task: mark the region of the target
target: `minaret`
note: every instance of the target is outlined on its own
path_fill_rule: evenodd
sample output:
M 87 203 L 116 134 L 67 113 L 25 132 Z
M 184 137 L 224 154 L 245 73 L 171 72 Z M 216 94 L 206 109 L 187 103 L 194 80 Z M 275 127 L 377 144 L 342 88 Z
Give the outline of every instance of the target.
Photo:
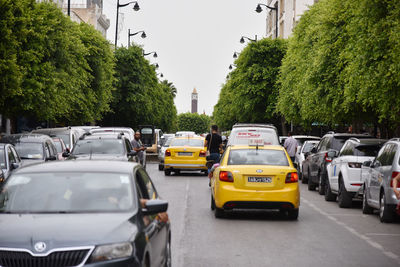
M 198 94 L 196 88 L 194 88 L 192 94 L 191 93 L 192 104 L 191 109 L 191 113 L 197 113 L 198 101 Z

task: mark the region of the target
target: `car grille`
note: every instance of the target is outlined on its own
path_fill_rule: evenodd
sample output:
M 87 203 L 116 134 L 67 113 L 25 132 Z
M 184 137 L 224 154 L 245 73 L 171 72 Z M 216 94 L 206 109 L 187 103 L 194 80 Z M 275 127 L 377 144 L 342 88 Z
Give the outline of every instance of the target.
M 84 250 L 60 251 L 50 253 L 48 256 L 32 256 L 29 252 L 13 251 L 8 251 L 0 250 L 0 266 L 3 267 L 67 267 L 76 266 L 82 263 L 89 251 L 89 248 Z

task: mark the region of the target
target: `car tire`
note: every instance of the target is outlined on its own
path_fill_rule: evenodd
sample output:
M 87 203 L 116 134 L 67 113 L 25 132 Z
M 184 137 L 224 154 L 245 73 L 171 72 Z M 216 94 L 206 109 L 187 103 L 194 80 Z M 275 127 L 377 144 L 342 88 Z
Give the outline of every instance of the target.
M 338 204 L 340 208 L 350 208 L 352 205 L 352 197 L 347 191 L 344 185 L 344 183 L 342 179 L 340 177 L 339 182 L 339 187 L 338 200 Z
M 302 183 L 303 184 L 307 184 L 308 183 L 309 171 L 307 177 L 303 174 L 302 175 L 302 181 L 301 179 Z
M 169 238 L 166 249 L 165 255 L 166 259 L 165 262 L 164 267 L 170 267 L 172 266 L 172 262 L 171 247 L 171 239 Z
M 202 172 L 204 176 L 208 176 L 208 170 L 206 170 L 202 171 Z
M 374 209 L 368 205 L 368 200 L 367 193 L 365 188 L 365 184 L 364 186 L 363 198 L 362 207 L 362 213 L 365 214 L 372 214 Z
M 308 178 L 308 190 L 311 191 L 315 191 L 316 187 L 316 186 L 312 181 L 309 175 Z M 310 172 L 307 173 L 310 174 Z
M 224 218 L 225 216 L 225 211 L 223 209 L 216 207 L 215 206 L 214 214 L 216 218 Z
M 290 209 L 292 210 L 288 210 L 287 213 L 287 218 L 290 220 L 297 220 L 298 218 L 299 213 L 299 209 Z
M 210 207 L 212 211 L 214 211 L 216 207 L 215 204 L 215 203 L 214 199 L 211 193 L 211 203 Z
M 164 165 L 160 164 L 158 166 L 158 170 L 161 171 L 164 169 Z
M 180 175 L 180 170 L 176 170 L 174 171 L 175 175 Z
M 386 203 L 385 193 L 383 191 L 380 198 L 380 202 L 379 217 L 381 222 L 385 223 L 389 223 L 393 222 L 394 217 L 394 213 L 392 208 L 388 205 Z
M 171 171 L 169 170 L 164 169 L 164 173 L 166 176 L 170 176 L 171 175 Z
M 319 195 L 324 195 L 325 193 L 325 184 L 323 180 L 325 176 L 324 176 L 320 173 L 319 172 L 318 179 L 318 191 Z
M 326 201 L 332 201 L 330 202 L 336 201 L 337 195 L 333 193 L 332 192 L 330 185 L 329 179 L 327 179 L 325 187 L 325 196 L 324 196 Z

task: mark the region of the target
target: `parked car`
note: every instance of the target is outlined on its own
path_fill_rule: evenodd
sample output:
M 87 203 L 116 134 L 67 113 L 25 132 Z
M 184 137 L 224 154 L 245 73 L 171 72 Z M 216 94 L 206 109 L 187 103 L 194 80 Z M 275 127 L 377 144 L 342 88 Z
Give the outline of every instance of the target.
M 328 157 L 333 159 L 331 163 L 327 165 L 327 170 L 328 178 L 326 182 L 325 195 L 325 200 L 330 201 L 335 201 L 338 196 L 338 207 L 345 208 L 351 207 L 353 198 L 362 196 L 362 191 L 360 191 L 364 183 L 362 175 L 362 170 L 361 166 L 364 161 L 373 160 L 382 146 L 387 140 L 373 138 L 369 139 L 361 139 L 353 137 L 347 140 L 339 152 L 333 151 L 328 152 Z
M 312 154 L 308 163 L 307 169 L 303 169 L 303 173 L 307 170 L 308 186 L 308 190 L 314 190 L 318 185 L 318 191 L 320 195 L 325 195 L 325 186 L 327 178 L 327 172 L 326 165 L 333 160 L 328 155 L 328 151 L 340 151 L 346 140 L 352 137 L 355 137 L 361 139 L 367 138 L 371 138 L 371 136 L 362 134 L 357 134 L 339 133 L 329 132 L 323 136 L 319 143 L 317 147 L 312 150 Z
M 168 149 L 171 143 L 174 138 L 167 138 L 167 139 L 160 148 L 159 150 L 158 157 L 159 161 L 159 165 L 158 169 L 161 171 L 164 170 L 165 150 L 166 151 Z
M 257 139 L 263 139 L 264 143 L 263 145 L 280 145 L 276 127 L 272 125 L 268 124 L 246 123 L 236 123 L 233 127 L 229 136 L 227 146 L 234 145 L 249 145 L 250 140 Z
M 92 129 L 90 131 L 91 134 L 106 133 L 124 133 L 125 137 L 128 138 L 129 141 L 132 141 L 134 138 L 135 133 L 133 129 L 129 127 L 102 127 L 98 128 Z
M 62 138 L 56 137 L 54 137 L 52 138 L 57 150 L 57 154 L 58 160 L 63 160 L 67 157 L 69 153 L 65 144 Z
M 63 139 L 68 151 L 72 151 L 73 148 L 75 143 L 85 132 L 84 130 L 76 128 L 66 127 L 61 127 L 59 128 L 45 128 L 33 130 L 31 133 L 42 134 L 49 135 L 47 136 L 54 137 L 58 137 L 62 139 Z
M 6 144 L 2 143 L 1 145 L 0 143 L 0 161 L 1 171 L 0 184 L 1 184 L 10 176 L 12 172 L 20 167 L 21 167 L 22 163 L 20 158 L 17 152 L 12 144 Z
M 296 157 L 295 161 L 297 164 L 297 168 L 299 176 L 299 179 L 301 179 L 303 184 L 307 183 L 308 181 L 308 177 L 304 178 L 303 173 L 303 163 L 306 158 L 306 154 L 308 156 L 313 148 L 317 146 L 319 142 L 319 140 L 307 140 L 309 141 L 305 141 L 301 147 L 300 145 L 300 147 L 296 153 L 295 157 Z
M 171 266 L 171 231 L 169 220 L 159 220 L 157 214 L 167 212 L 168 201 L 161 200 L 148 174 L 139 164 L 114 161 L 60 161 L 47 164 L 39 164 L 22 168 L 11 175 L 0 192 L 0 266 L 111 266 Z
M 317 143 L 319 142 L 321 138 L 316 136 L 300 135 L 293 135 L 292 137 L 297 140 L 298 145 L 296 149 L 295 157 L 295 161 L 299 167 L 300 163 L 299 160 L 301 156 L 300 153 L 301 148 L 305 141 L 316 141 Z M 299 171 L 299 168 L 298 169 Z
M 215 217 L 224 217 L 225 211 L 237 209 L 276 209 L 281 211 L 287 213 L 289 219 L 297 220 L 299 214 L 300 196 L 297 172 L 286 151 L 282 146 L 257 145 L 251 146 L 229 146 L 223 156 L 218 167 L 213 171 L 211 181 L 211 209 L 215 211 Z
M 57 152 L 56 147 L 53 141 L 49 136 L 41 134 L 13 134 L 4 136 L 0 141 L 2 143 L 8 143 L 14 145 L 15 148 L 24 166 L 38 163 L 46 161 L 57 160 Z
M 377 155 L 373 160 L 364 162 L 363 164 L 367 171 L 366 175 L 364 176 L 365 180 L 363 186 L 363 203 L 362 210 L 364 214 L 372 214 L 374 209 L 379 209 L 379 217 L 381 222 L 392 222 L 395 217 L 395 209 L 399 202 L 399 201 L 396 197 L 392 188 L 392 180 L 400 171 L 400 138 L 396 138 L 390 140 L 382 146 Z
M 115 133 L 110 133 L 106 134 L 102 134 L 86 135 L 77 142 L 68 159 L 80 160 L 84 159 L 97 160 L 99 159 L 104 160 L 132 161 L 134 161 L 137 153 L 132 150 L 132 146 L 129 140 L 123 135 Z

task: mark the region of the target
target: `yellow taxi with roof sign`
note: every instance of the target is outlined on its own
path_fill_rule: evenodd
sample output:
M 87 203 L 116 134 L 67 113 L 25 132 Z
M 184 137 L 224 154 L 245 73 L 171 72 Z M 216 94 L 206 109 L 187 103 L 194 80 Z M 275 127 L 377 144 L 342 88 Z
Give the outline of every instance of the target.
M 279 210 L 286 213 L 289 219 L 296 220 L 299 214 L 300 196 L 297 171 L 290 159 L 286 151 L 282 146 L 274 145 L 263 145 L 264 141 L 250 139 L 248 145 L 232 145 L 228 147 L 221 159 L 220 164 L 213 172 L 211 180 L 211 209 L 214 210 L 216 217 L 223 217 L 226 210 L 245 209 L 264 209 Z
M 180 173 L 180 171 L 196 171 L 201 170 L 206 176 L 208 172 L 206 164 L 206 149 L 204 146 L 205 140 L 203 137 L 191 136 L 186 136 L 184 137 L 177 137 L 172 140 L 169 147 L 165 152 L 164 167 L 164 171 L 165 175 L 170 175 L 171 172 Z

